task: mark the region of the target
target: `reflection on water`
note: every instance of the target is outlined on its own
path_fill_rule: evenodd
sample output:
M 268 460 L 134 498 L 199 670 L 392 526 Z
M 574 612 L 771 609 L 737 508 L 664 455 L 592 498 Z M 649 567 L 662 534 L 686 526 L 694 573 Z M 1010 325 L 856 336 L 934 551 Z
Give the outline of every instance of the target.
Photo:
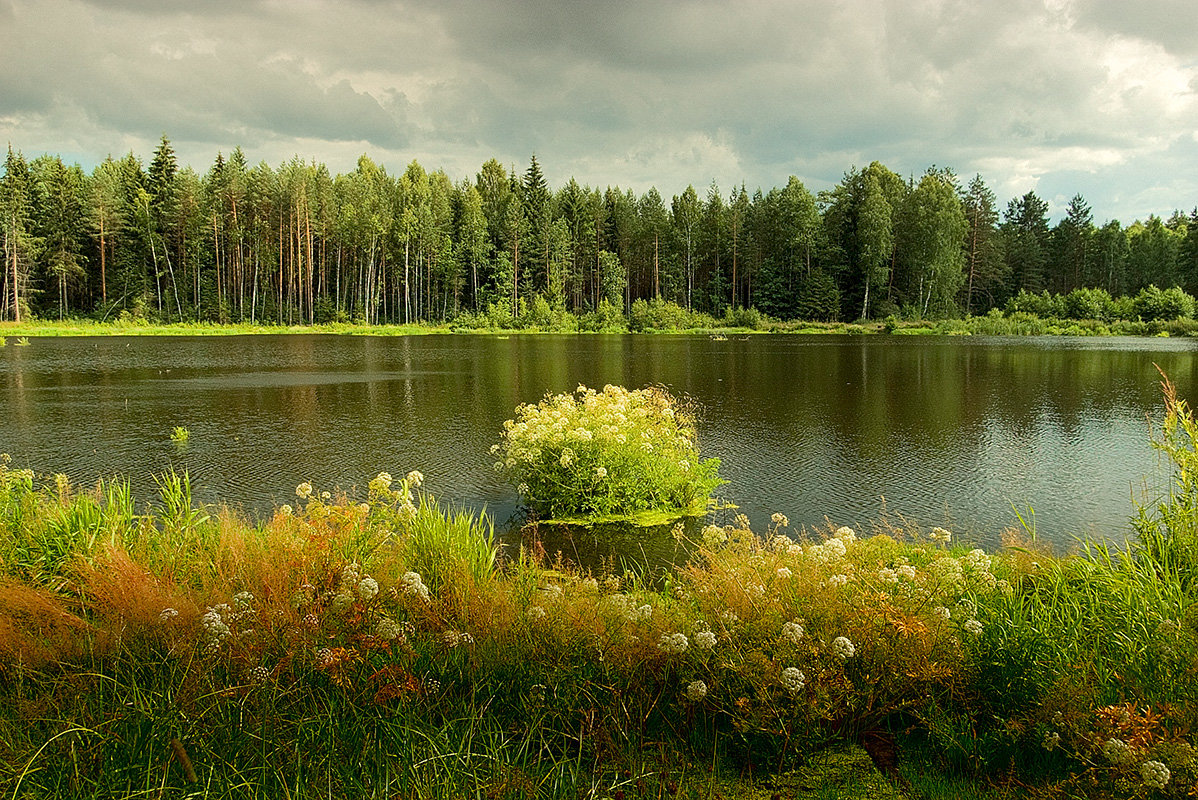
M 422 470 L 438 498 L 493 513 L 502 527 L 515 510 L 514 492 L 495 478 L 487 451 L 516 405 L 578 386 L 663 384 L 701 408 L 700 441 L 705 453 L 721 457 L 726 496 L 762 530 L 770 512 L 781 511 L 797 525 L 848 524 L 866 530 L 882 513 L 931 525 L 948 524 L 992 545 L 1020 511 L 1033 507 L 1040 536 L 1066 546 L 1074 535 L 1125 536 L 1131 496 L 1145 478 L 1160 486 L 1158 460 L 1148 444 L 1149 420 L 1162 414 L 1156 362 L 1170 374 L 1185 397 L 1195 385 L 1194 344 L 1187 340 L 761 336 L 723 342 L 700 336 L 483 336 L 365 337 L 292 335 L 226 337 L 33 339 L 30 347 L 0 349 L 0 450 L 42 473 L 65 472 L 79 483 L 118 473 L 131 479 L 138 497 L 151 498 L 154 474 L 171 467 L 190 471 L 199 500 L 227 502 L 257 514 L 294 499 L 293 486 L 306 479 L 321 489 L 363 487 L 378 471 Z M 176 424 L 192 432 L 186 449 L 175 448 L 168 436 Z

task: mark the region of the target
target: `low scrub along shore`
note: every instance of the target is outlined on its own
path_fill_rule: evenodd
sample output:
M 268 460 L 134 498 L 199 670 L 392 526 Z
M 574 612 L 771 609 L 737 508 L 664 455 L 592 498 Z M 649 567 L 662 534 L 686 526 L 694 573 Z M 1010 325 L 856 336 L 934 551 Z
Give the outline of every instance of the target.
M 642 332 L 759 333 L 851 334 L 1044 335 L 1089 336 L 1132 335 L 1196 335 L 1195 300 L 1177 288 L 1163 291 L 1150 286 L 1135 296 L 1113 299 L 1102 290 L 1080 289 L 1065 295 L 1021 293 L 1009 301 L 1004 309 L 993 309 L 984 316 L 933 320 L 892 315 L 883 319 L 848 322 L 776 320 L 752 308 L 731 309 L 717 317 L 661 300 L 634 300 L 627 314 L 605 300 L 592 312 L 570 312 L 537 297 L 513 315 L 510 308 L 493 305 L 485 312 L 462 314 L 439 323 L 381 324 L 347 321 L 289 325 L 265 323 L 224 323 L 207 321 L 164 323 L 130 314 L 109 322 L 86 318 L 0 322 L 0 345 L 9 337 L 105 335 L 226 335 L 268 333 L 327 333 L 369 335 L 407 335 L 456 332 L 638 333 Z
M 3 462 L 0 468 L 0 796 L 14 798 L 103 797 L 329 798 L 458 797 L 634 798 L 647 797 L 1193 797 L 1198 787 L 1198 428 L 1185 405 L 1167 389 L 1168 409 L 1158 444 L 1176 465 L 1172 489 L 1133 518 L 1139 541 L 1125 551 L 1090 543 L 1076 555 L 1057 557 L 1025 539 L 992 554 L 962 546 L 943 528 L 795 531 L 777 514 L 766 530 L 750 531 L 744 518 L 704 529 L 687 564 L 657 576 L 582 572 L 545 556 L 534 540 L 518 552 L 498 552 L 489 519 L 437 505 L 415 470 L 401 480 L 378 474 L 365 498 L 340 497 L 300 483 L 294 503 L 254 526 L 230 512 L 194 506 L 185 475 L 162 475 L 159 496 L 143 510 L 120 480 L 86 489 Z

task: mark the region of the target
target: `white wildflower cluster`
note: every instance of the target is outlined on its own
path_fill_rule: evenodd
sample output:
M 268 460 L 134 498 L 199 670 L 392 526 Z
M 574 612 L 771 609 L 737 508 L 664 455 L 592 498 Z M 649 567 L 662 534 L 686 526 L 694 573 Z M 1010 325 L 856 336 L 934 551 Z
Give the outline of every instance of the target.
M 951 541 L 952 535 L 948 530 L 940 527 L 934 527 L 928 537 L 934 542 L 943 544 L 947 544 Z
M 788 518 L 783 514 L 775 512 L 771 517 L 771 521 L 773 525 L 781 527 L 786 527 L 790 524 Z
M 200 624 L 204 638 L 205 649 L 211 652 L 217 651 L 223 642 L 232 635 L 232 630 L 223 616 L 231 611 L 228 605 L 222 604 L 207 609 L 200 619 Z
M 283 516 L 293 516 L 294 510 L 292 506 L 288 504 L 282 504 L 278 509 L 278 513 Z
M 825 579 L 823 584 L 826 588 L 833 589 L 843 588 L 849 581 L 849 576 L 845 574 L 834 574 Z
M 1114 764 L 1123 764 L 1129 762 L 1132 756 L 1132 752 L 1130 747 L 1124 740 L 1117 738 L 1112 738 L 1103 743 L 1102 750 L 1103 756 L 1109 761 Z
M 792 694 L 796 694 L 804 688 L 806 684 L 806 675 L 796 667 L 791 666 L 784 669 L 781 674 L 781 681 L 784 688 Z
M 654 452 L 653 464 L 675 470 L 675 475 L 692 471 L 700 463 L 691 420 L 674 414 L 669 394 L 657 388 L 632 390 L 609 385 L 599 392 L 581 385 L 574 393 L 546 396 L 540 403 L 519 405 L 514 419 L 505 421 L 501 441 L 491 449 L 497 472 L 506 473 L 513 483 L 529 488 L 520 494 L 527 499 L 551 504 L 561 502 L 562 488 L 588 486 L 588 491 L 607 491 L 593 487 L 593 483 L 611 480 L 613 485 L 624 486 L 644 471 L 637 461 Z M 615 471 L 609 458 L 612 453 L 620 453 L 620 470 Z
M 470 633 L 453 630 L 446 630 L 441 637 L 442 642 L 450 648 L 454 648 L 462 646 L 466 646 L 474 643 L 474 638 Z
M 952 616 L 952 612 L 946 606 L 937 606 L 933 608 L 933 615 L 939 619 L 945 621 L 951 620 Z
M 423 582 L 422 577 L 416 572 L 410 571 L 405 573 L 400 579 L 400 584 L 402 585 L 404 593 L 414 595 L 427 602 L 430 596 L 429 590 Z
M 686 635 L 680 632 L 674 633 L 663 633 L 660 638 L 658 645 L 659 649 L 671 654 L 680 654 L 686 652 L 689 646 L 689 641 Z
M 369 482 L 369 490 L 372 496 L 386 497 L 390 495 L 393 479 L 390 473 L 385 472 L 381 472 Z
M 730 610 L 724 609 L 720 614 L 720 620 L 725 628 L 732 628 L 740 622 L 739 616 Z
M 374 598 L 379 592 L 379 586 L 376 580 L 369 576 L 364 576 L 358 583 L 356 589 L 358 596 L 364 601 L 368 601 Z
M 965 580 L 965 575 L 960 562 L 956 558 L 942 557 L 933 560 L 926 568 L 933 582 L 945 592 L 950 594 L 959 592 L 964 588 Z
M 386 616 L 382 616 L 377 620 L 374 631 L 374 635 L 381 639 L 389 641 L 399 639 L 403 636 L 403 627 L 395 620 Z
M 781 630 L 781 637 L 785 640 L 795 644 L 799 643 L 805 635 L 805 631 L 802 625 L 795 621 L 784 623 Z
M 989 588 L 996 588 L 997 580 L 991 571 L 991 558 L 982 549 L 974 549 L 960 559 L 961 567 L 968 578 Z
M 1061 737 L 1059 733 L 1054 731 L 1050 731 L 1045 733 L 1042 739 L 1042 745 L 1045 750 L 1052 751 L 1059 745 Z
M 879 570 L 878 575 L 879 580 L 884 583 L 897 583 L 899 579 L 898 575 L 895 570 L 887 567 Z
M 296 486 L 295 493 L 298 498 L 302 500 L 308 500 L 312 495 L 314 491 L 311 482 L 304 481 Z
M 405 479 L 410 489 L 420 488 L 424 481 L 424 474 L 417 470 L 410 470 L 407 474 Z
M 687 699 L 691 702 L 697 702 L 703 699 L 708 694 L 708 688 L 705 682 L 701 680 L 695 680 L 688 685 L 686 692 Z
M 782 534 L 776 534 L 768 541 L 767 546 L 772 552 L 785 553 L 789 552 L 790 547 L 795 542 L 787 536 Z
M 337 590 L 330 602 L 330 610 L 338 614 L 347 612 L 358 598 L 367 602 L 377 596 L 379 589 L 377 581 L 370 576 L 362 574 L 360 565 L 355 562 L 344 567 L 340 576 Z
M 916 568 L 908 564 L 901 564 L 895 570 L 897 574 L 901 579 L 912 582 L 916 580 L 918 574 Z
M 232 608 L 238 612 L 243 612 L 251 610 L 255 598 L 253 594 L 247 591 L 242 591 L 233 595 L 231 599 Z
M 329 647 L 322 647 L 315 653 L 315 663 L 318 668 L 326 668 L 332 666 L 336 660 L 334 652 Z
M 165 623 L 173 619 L 177 618 L 179 614 L 178 610 L 172 607 L 167 607 L 162 609 L 159 616 L 159 623 Z
M 706 547 L 713 549 L 727 542 L 728 538 L 726 531 L 724 529 L 714 525 L 707 525 L 702 530 L 701 534 L 702 544 Z
M 851 640 L 843 636 L 838 636 L 831 643 L 830 648 L 833 654 L 843 660 L 851 659 L 855 654 L 855 647 Z
M 807 555 L 822 564 L 834 563 L 843 559 L 847 553 L 846 541 L 842 538 L 835 537 L 827 540 L 821 544 L 808 547 L 806 551 Z
M 257 666 L 248 670 L 246 674 L 247 682 L 252 685 L 264 685 L 268 683 L 271 677 L 271 670 L 264 666 Z
M 789 568 L 785 567 L 781 567 L 776 570 L 776 574 L 779 579 L 784 580 L 789 580 L 793 576 L 793 572 Z
M 649 604 L 637 604 L 629 595 L 619 594 L 613 594 L 604 599 L 604 603 L 617 615 L 622 617 L 630 623 L 636 623 L 648 620 L 652 617 L 653 609 Z
M 964 623 L 963 627 L 966 632 L 974 636 L 980 636 L 983 630 L 983 626 L 981 622 L 976 619 L 971 618 Z
M 1170 770 L 1162 762 L 1154 760 L 1144 761 L 1140 768 L 1140 772 L 1142 780 L 1145 786 L 1156 789 L 1163 789 L 1169 781 L 1170 777 Z
M 857 536 L 854 530 L 847 526 L 842 526 L 834 530 L 833 537 L 847 545 L 857 541 Z
M 716 647 L 718 640 L 717 635 L 713 632 L 709 630 L 702 630 L 697 632 L 693 636 L 693 641 L 696 648 L 707 650 L 712 650 Z

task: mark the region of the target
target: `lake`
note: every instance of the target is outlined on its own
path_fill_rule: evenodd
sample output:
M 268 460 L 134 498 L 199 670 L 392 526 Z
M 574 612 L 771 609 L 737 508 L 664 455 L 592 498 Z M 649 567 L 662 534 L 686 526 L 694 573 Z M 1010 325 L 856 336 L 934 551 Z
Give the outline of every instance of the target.
M 173 467 L 190 473 L 198 501 L 228 503 L 256 516 L 294 500 L 294 486 L 308 480 L 318 489 L 361 489 L 379 472 L 423 471 L 427 488 L 441 500 L 491 512 L 502 530 L 516 510 L 515 492 L 496 477 L 488 451 L 517 404 L 586 386 L 659 384 L 698 403 L 701 452 L 722 459 L 723 499 L 739 506 L 760 530 L 772 512 L 782 512 L 796 525 L 848 524 L 864 532 L 882 515 L 949 527 L 974 542 L 994 547 L 1019 512 L 1033 508 L 1039 537 L 1067 549 L 1076 535 L 1127 538 L 1132 496 L 1167 485 L 1167 468 L 1149 445 L 1150 423 L 1163 415 L 1157 363 L 1189 398 L 1196 384 L 1195 340 L 1151 338 L 1034 338 L 763 335 L 717 341 L 707 336 L 447 335 L 405 337 L 314 335 L 40 338 L 0 349 L 0 451 L 42 474 L 63 472 L 82 485 L 116 473 L 129 479 L 143 502 L 154 497 L 153 475 Z M 175 425 L 190 429 L 190 441 L 181 449 L 169 439 Z

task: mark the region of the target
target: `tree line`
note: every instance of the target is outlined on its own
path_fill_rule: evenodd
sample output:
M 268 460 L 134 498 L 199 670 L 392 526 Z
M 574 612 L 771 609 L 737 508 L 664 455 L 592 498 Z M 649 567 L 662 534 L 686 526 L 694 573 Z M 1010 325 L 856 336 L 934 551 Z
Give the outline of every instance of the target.
M 935 167 L 907 180 L 878 162 L 849 170 L 833 188 L 813 194 L 797 177 L 767 191 L 689 187 L 667 201 L 654 187 L 645 192 L 579 185 L 575 180 L 550 188 L 534 155 L 523 172 L 489 159 L 473 178 L 458 181 L 413 162 L 395 176 L 364 154 L 351 173 L 332 175 L 325 165 L 293 159 L 276 167 L 248 164 L 240 148 L 218 156 L 204 174 L 179 164 L 169 139 L 164 135 L 147 168 L 133 153 L 103 161 L 90 174 L 49 154 L 30 159 L 9 147 L 0 184 L 1 320 L 78 317 L 297 324 L 353 320 L 369 323 L 445 322 L 465 312 L 516 315 L 534 300 L 565 311 L 631 310 L 636 300 L 660 300 L 718 317 L 750 307 L 778 319 L 949 318 L 982 314 L 1023 295 L 1094 288 L 1120 298 L 1151 287 L 1178 287 L 1198 295 L 1198 211 L 1123 225 L 1116 219 L 1097 226 L 1084 198 L 1075 195 L 1059 223 L 1050 225 L 1047 203 L 1031 191 L 1001 208 L 980 174 L 965 183 L 950 170 Z

